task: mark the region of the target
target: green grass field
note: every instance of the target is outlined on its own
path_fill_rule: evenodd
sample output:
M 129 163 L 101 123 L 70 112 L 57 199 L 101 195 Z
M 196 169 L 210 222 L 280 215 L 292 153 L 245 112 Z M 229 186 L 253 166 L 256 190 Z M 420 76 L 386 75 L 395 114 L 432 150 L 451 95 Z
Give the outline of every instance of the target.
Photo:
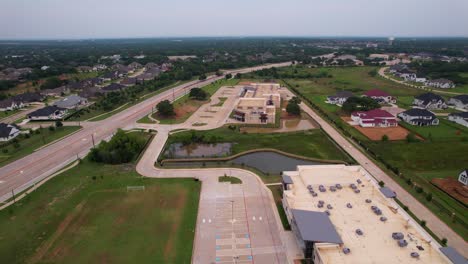
M 104 263 L 190 263 L 191 257 L 201 184 L 191 179 L 158 179 L 142 178 L 135 172 L 133 164 L 113 165 L 104 165 L 83 161 L 79 165 L 55 177 L 22 200 L 0 212 L 0 254 L 3 263 Z M 145 190 L 127 191 L 127 186 L 145 186 Z
M 219 182 L 228 182 L 232 184 L 242 184 L 242 182 L 239 178 L 231 176 L 220 176 L 218 179 Z
M 22 135 L 17 137 L 19 145 L 20 145 L 18 149 L 12 144 L 4 147 L 0 147 L 0 166 L 3 166 L 9 163 L 26 156 L 32 153 L 37 149 L 56 140 L 68 135 L 73 132 L 77 131 L 81 127 L 69 126 L 65 126 L 63 127 L 57 128 L 53 131 L 51 131 L 47 128 L 40 129 L 40 134 L 32 133 L 30 138 L 26 138 Z
M 291 230 L 291 227 L 288 221 L 287 216 L 284 210 L 282 203 L 282 186 L 280 185 L 272 185 L 267 187 L 272 191 L 272 193 L 274 198 L 275 204 L 277 208 L 283 227 L 286 230 Z
M 211 142 L 230 142 L 235 143 L 232 148 L 231 153 L 235 154 L 254 149 L 265 148 L 271 148 L 294 154 L 312 158 L 327 160 L 339 160 L 347 162 L 354 162 L 331 141 L 324 134 L 321 130 L 311 130 L 303 132 L 283 133 L 266 134 L 262 133 L 255 134 L 253 133 L 241 133 L 230 129 L 226 127 L 216 129 L 207 131 L 195 131 L 194 133 L 199 136 L 203 135 L 205 139 Z M 177 142 L 182 142 L 193 135 L 191 131 L 187 131 L 170 135 L 167 145 Z
M 405 141 L 395 142 L 370 141 L 359 132 L 341 120 L 339 108 L 325 104 L 324 100 L 326 95 L 333 94 L 336 90 L 345 89 L 357 91 L 352 88 L 366 90 L 370 88 L 378 88 L 386 91 L 393 95 L 398 97 L 400 107 L 409 108 L 414 96 L 423 92 L 377 77 L 372 77 L 367 74 L 368 67 L 353 68 L 338 68 L 328 70 L 334 77 L 328 78 L 305 80 L 284 80 L 323 110 L 338 126 L 342 127 L 354 137 L 365 144 L 382 159 L 393 166 L 398 168 L 401 173 L 423 188 L 425 192 L 429 192 L 447 209 L 455 213 L 468 223 L 466 208 L 430 183 L 430 179 L 435 178 L 455 177 L 468 163 L 468 156 L 466 152 L 468 148 L 467 129 L 448 121 L 444 117 L 440 117 L 442 123 L 438 126 L 424 127 L 404 126 L 424 137 L 425 141 L 413 143 L 409 143 Z M 411 193 L 463 237 L 468 237 L 468 230 L 462 225 L 453 222 L 448 214 L 442 212 L 432 203 L 427 203 L 424 196 L 418 193 L 407 185 L 402 178 L 395 178 L 395 180 Z M 312 71 L 318 71 L 321 69 L 306 69 Z

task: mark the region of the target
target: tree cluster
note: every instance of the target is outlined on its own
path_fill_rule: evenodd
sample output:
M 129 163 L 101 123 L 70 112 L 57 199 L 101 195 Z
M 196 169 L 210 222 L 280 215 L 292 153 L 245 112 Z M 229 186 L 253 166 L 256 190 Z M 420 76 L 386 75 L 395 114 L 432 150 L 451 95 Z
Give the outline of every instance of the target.
M 145 140 L 143 140 L 134 135 L 125 133 L 124 131 L 119 129 L 109 142 L 104 141 L 100 143 L 97 147 L 92 149 L 89 155 L 89 159 L 94 162 L 97 162 L 109 164 L 117 164 L 126 163 L 132 161 L 141 151 L 145 144 Z
M 172 103 L 168 100 L 164 100 L 160 102 L 156 105 L 156 106 L 158 113 L 163 116 L 168 117 L 175 115 L 174 107 Z
M 346 100 L 342 107 L 342 110 L 348 113 L 350 113 L 356 111 L 367 111 L 375 109 L 380 108 L 380 104 L 373 99 L 368 97 L 351 97 Z
M 286 108 L 287 113 L 291 115 L 300 115 L 301 112 L 299 104 L 301 103 L 301 101 L 298 97 L 294 97 L 288 101 L 288 104 Z

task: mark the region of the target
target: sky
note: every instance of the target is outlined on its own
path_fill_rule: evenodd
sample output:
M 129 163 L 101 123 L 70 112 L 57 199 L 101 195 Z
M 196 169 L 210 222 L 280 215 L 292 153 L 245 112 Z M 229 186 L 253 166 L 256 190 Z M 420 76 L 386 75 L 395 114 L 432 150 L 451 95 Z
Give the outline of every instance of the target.
M 468 37 L 468 0 L 243 0 L 229 1 L 225 0 L 0 0 L 0 39 L 70 39 L 103 38 L 178 37 L 203 36 L 306 36 L 310 37 L 331 36 L 379 36 L 412 37 L 423 36 L 432 37 L 454 36 Z

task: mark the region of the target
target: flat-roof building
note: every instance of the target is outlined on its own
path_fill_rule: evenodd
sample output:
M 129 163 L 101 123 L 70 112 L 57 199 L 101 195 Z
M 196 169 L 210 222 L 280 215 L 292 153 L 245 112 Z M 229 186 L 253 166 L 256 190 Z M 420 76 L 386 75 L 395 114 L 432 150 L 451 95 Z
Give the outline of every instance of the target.
M 283 206 L 299 245 L 303 250 L 305 258 L 312 258 L 315 264 L 328 263 L 417 263 L 450 263 L 449 259 L 440 251 L 440 245 L 399 206 L 391 197 L 395 197 L 395 193 L 390 188 L 380 188 L 375 180 L 360 166 L 332 165 L 311 165 L 306 166 L 298 166 L 296 171 L 287 171 L 283 173 L 284 188 L 283 199 Z

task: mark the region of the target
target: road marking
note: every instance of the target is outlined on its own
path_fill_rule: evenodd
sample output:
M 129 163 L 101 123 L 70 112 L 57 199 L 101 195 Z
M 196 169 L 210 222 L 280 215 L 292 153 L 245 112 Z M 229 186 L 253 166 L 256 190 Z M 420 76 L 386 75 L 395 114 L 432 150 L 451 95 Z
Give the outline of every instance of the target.
M 256 219 L 255 216 L 252 217 L 253 221 L 257 220 Z
M 203 219 L 203 223 L 205 223 L 205 219 Z
M 209 219 L 208 222 L 211 223 L 211 219 Z
M 262 221 L 262 217 L 259 217 L 259 220 Z
M 4 183 L 4 181 L 0 181 L 0 184 Z

